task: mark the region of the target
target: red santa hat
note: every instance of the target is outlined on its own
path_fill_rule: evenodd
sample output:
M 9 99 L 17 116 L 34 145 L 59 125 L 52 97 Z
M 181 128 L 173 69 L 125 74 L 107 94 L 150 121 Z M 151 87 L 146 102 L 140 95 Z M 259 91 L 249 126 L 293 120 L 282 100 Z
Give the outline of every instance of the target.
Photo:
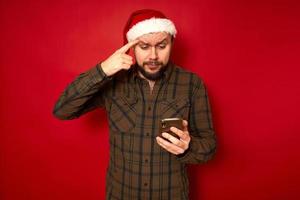
M 177 32 L 174 23 L 170 20 L 162 13 L 159 11 L 148 9 L 142 9 L 144 10 L 139 10 L 134 12 L 130 15 L 129 19 L 124 29 L 124 45 L 128 42 L 132 41 L 145 34 L 159 32 L 166 32 L 175 37 Z

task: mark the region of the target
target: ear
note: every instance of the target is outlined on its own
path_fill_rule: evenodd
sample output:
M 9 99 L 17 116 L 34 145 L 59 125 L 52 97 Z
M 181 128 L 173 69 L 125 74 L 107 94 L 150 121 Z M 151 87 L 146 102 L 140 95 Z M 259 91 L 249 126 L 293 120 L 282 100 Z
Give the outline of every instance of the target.
M 174 46 L 175 42 L 176 41 L 174 37 L 172 35 L 171 39 L 171 43 L 172 47 Z

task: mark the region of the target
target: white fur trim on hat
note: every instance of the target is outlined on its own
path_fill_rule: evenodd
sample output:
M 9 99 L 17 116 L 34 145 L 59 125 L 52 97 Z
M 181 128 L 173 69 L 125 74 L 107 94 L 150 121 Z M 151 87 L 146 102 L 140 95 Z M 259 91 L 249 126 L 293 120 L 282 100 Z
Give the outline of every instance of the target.
M 141 36 L 145 34 L 159 32 L 166 32 L 170 34 L 174 37 L 175 37 L 177 32 L 175 26 L 172 21 L 168 20 L 169 19 L 157 18 L 152 18 L 140 22 L 136 24 L 128 31 L 126 35 L 128 42 L 132 41 Z

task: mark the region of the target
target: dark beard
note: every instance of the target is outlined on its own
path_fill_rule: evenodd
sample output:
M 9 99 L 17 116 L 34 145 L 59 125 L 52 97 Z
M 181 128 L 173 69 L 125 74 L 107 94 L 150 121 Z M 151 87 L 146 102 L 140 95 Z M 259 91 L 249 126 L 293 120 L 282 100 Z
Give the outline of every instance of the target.
M 156 61 L 148 61 L 150 62 L 145 62 L 143 63 L 143 67 L 139 65 L 138 66 L 138 71 L 141 72 L 142 75 L 147 79 L 153 81 L 155 81 L 161 78 L 166 68 L 166 65 L 163 65 L 163 63 Z M 154 73 L 150 73 L 146 71 L 145 72 L 144 66 L 148 64 L 160 65 L 162 66 L 158 72 Z

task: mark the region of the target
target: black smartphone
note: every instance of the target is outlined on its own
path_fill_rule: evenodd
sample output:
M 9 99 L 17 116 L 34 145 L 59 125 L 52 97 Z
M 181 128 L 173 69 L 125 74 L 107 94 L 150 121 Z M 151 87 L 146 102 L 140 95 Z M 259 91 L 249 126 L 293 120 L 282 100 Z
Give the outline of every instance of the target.
M 166 119 L 162 119 L 160 122 L 159 136 L 163 138 L 164 139 L 165 139 L 162 135 L 163 132 L 166 132 L 170 134 L 178 139 L 179 139 L 179 136 L 175 133 L 173 133 L 170 129 L 172 126 L 177 128 L 181 130 L 183 130 L 183 119 L 179 118 L 164 118 Z

